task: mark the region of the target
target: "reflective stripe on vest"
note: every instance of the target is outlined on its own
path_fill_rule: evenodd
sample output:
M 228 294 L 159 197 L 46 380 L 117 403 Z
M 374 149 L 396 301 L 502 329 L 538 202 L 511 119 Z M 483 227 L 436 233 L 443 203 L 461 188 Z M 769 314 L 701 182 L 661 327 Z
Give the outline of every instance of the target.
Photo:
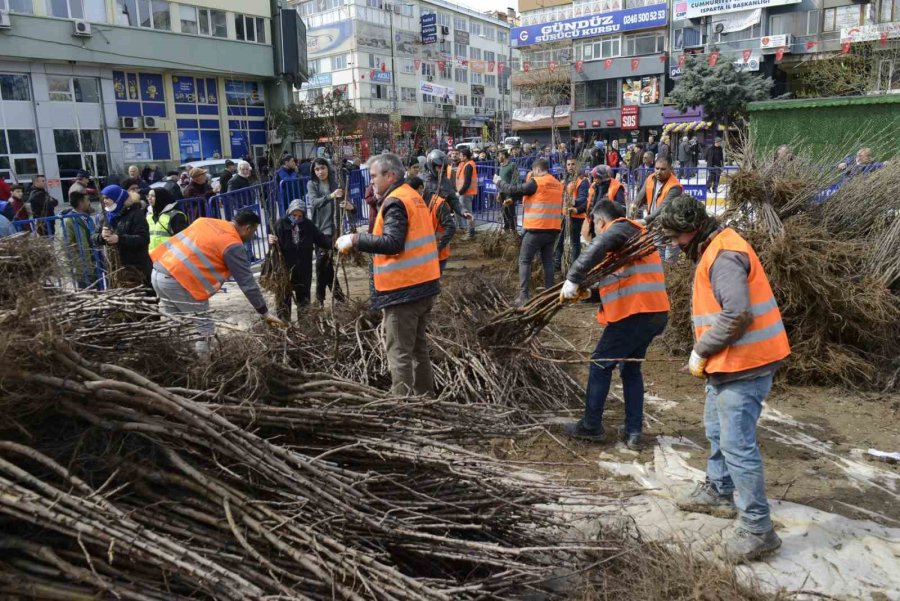
M 597 315 L 597 321 L 603 325 L 619 321 L 636 314 L 645 313 L 668 312 L 670 307 L 666 291 L 663 266 L 659 253 L 654 249 L 651 253 L 625 266 L 620 270 L 601 280 L 598 291 L 601 299 L 602 305 Z M 626 221 L 634 227 L 640 236 L 646 229 L 634 221 L 624 218 L 620 218 L 606 225 L 604 231 L 614 223 Z
M 373 258 L 373 276 L 375 289 L 380 292 L 396 290 L 440 279 L 436 238 L 431 214 L 420 195 L 407 184 L 402 184 L 390 193 L 389 198 L 402 202 L 407 212 L 408 227 L 403 251 L 396 255 L 375 254 Z M 372 234 L 381 237 L 384 229 L 383 204 L 377 215 Z
M 652 212 L 663 205 L 666 196 L 671 189 L 676 186 L 683 191 L 683 186 L 675 176 L 671 175 L 660 191 L 655 200 L 653 198 L 655 187 L 655 174 L 651 173 L 648 177 L 645 183 L 645 200 L 649 212 Z
M 198 301 L 208 300 L 231 275 L 224 261 L 225 250 L 236 244 L 244 245 L 233 223 L 223 220 L 199 217 L 194 223 L 178 234 L 169 238 L 150 252 L 151 259 L 158 263 Z
M 173 235 L 170 228 L 170 224 L 172 217 L 176 214 L 184 214 L 179 211 L 164 212 L 159 216 L 158 221 L 153 221 L 152 210 L 148 208 L 147 219 L 150 235 L 150 240 L 148 253 L 167 240 Z
M 456 173 L 456 187 L 460 195 L 477 195 L 478 191 L 478 179 L 476 163 L 472 160 L 467 161 L 459 164 Z M 460 190 L 460 188 L 465 182 L 465 166 L 471 166 L 472 170 L 471 169 L 472 176 L 469 187 L 465 190 Z
M 444 198 L 435 194 L 432 198 L 429 208 L 435 233 L 435 242 L 439 245 L 441 236 L 446 230 L 440 222 L 438 214 L 441 206 L 446 202 Z M 440 262 L 450 258 L 450 244 L 439 250 L 438 258 Z
M 532 195 L 523 197 L 524 211 L 523 226 L 525 230 L 561 230 L 561 215 L 563 200 L 563 191 L 562 184 L 553 176 L 549 174 L 538 176 L 532 178 L 537 184 L 537 191 Z
M 577 196 L 578 190 L 582 184 L 587 179 L 583 176 L 579 176 L 576 180 L 568 182 L 566 189 L 567 197 L 574 202 Z M 583 213 L 577 213 L 570 216 L 573 219 L 585 219 L 587 210 Z M 565 216 L 565 209 L 563 213 Z
M 763 366 L 786 358 L 790 353 L 790 347 L 778 306 L 762 265 L 752 247 L 737 232 L 727 227 L 715 237 L 704 252 L 697 266 L 693 286 L 692 311 L 695 339 L 699 340 L 705 332 L 713 326 L 722 309 L 715 298 L 709 276 L 710 269 L 721 252 L 726 251 L 741 252 L 748 257 L 750 264 L 748 279 L 752 321 L 739 339 L 721 351 L 708 358 L 705 372 L 710 373 L 735 373 Z

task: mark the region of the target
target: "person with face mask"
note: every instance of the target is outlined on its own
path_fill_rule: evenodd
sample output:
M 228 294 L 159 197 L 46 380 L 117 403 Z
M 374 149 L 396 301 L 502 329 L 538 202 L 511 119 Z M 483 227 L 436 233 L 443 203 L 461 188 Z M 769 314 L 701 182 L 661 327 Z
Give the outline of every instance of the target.
M 286 268 L 290 271 L 291 287 L 282 298 L 276 300 L 276 313 L 281 320 L 289 321 L 291 316 L 292 297 L 296 300 L 298 321 L 302 310 L 310 304 L 312 275 L 312 256 L 314 247 L 327 250 L 331 249 L 331 238 L 321 233 L 312 221 L 305 217 L 304 202 L 300 199 L 295 199 L 290 204 L 286 215 L 275 224 L 274 232 L 268 235 L 269 244 L 276 246 L 283 258 Z
M 106 225 L 91 238 L 94 246 L 108 245 L 116 247 L 122 267 L 149 289 L 152 265 L 148 251 L 150 239 L 149 229 L 141 202 L 140 195 L 137 191 L 130 192 L 117 185 L 109 185 L 101 190 L 101 200 L 106 218 Z
M 211 320 L 196 314 L 209 312 L 209 300 L 229 278 L 233 278 L 250 303 L 268 325 L 283 327 L 285 323 L 269 313 L 267 305 L 252 271 L 245 244 L 252 240 L 260 223 L 260 217 L 249 209 L 236 212 L 232 221 L 210 218 L 198 218 L 187 228 L 154 249 L 150 256 L 153 262 L 151 279 L 153 287 L 160 299 L 160 310 L 165 314 L 185 314 L 192 316 L 201 339 L 194 345 L 200 357 L 209 356 L 209 339 L 214 335 L 215 326 Z

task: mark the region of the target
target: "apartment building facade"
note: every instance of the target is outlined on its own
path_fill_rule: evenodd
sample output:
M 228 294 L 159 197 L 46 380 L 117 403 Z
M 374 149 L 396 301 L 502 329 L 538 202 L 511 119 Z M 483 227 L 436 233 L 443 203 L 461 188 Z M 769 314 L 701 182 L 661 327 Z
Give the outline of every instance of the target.
M 338 91 L 349 100 L 362 117 L 360 135 L 365 146 L 364 154 L 397 147 L 398 139 L 404 147 L 421 143 L 427 145 L 448 139 L 451 128 L 456 130 L 457 137 L 480 136 L 494 140 L 508 130 L 510 109 L 517 102 L 509 87 L 511 51 L 508 17 L 505 13 L 483 13 L 441 0 L 413 0 L 409 2 L 393 2 L 386 0 L 303 0 L 295 4 L 308 28 L 308 52 L 311 76 L 308 82 L 294 92 L 297 101 L 313 101 L 318 97 Z
M 285 63 L 276 61 L 283 53 L 282 21 L 298 21 L 293 10 L 283 20 L 277 3 L 266 0 L 194 0 L 176 3 L 166 0 L 0 0 L 0 173 L 10 181 L 28 181 L 36 174 L 47 175 L 52 193 L 59 197 L 80 168 L 101 179 L 122 173 L 129 164 L 158 164 L 163 170 L 190 160 L 261 155 L 266 143 L 266 112 L 291 101 L 290 84 L 281 83 Z M 302 23 L 290 22 L 291 37 L 286 41 L 294 71 L 287 79 L 300 75 Z

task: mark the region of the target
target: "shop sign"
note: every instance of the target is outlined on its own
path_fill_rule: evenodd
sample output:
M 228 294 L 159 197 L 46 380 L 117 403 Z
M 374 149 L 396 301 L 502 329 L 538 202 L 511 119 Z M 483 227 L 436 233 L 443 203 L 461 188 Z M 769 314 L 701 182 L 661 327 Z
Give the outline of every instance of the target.
M 322 73 L 311 76 L 308 81 L 302 84 L 301 89 L 310 89 L 324 87 L 332 85 L 332 73 Z
M 611 127 L 615 126 L 617 124 L 616 123 L 615 119 L 606 119 L 605 124 L 606 126 Z
M 705 202 L 707 198 L 707 189 L 705 185 L 683 185 L 683 189 L 684 193 L 689 195 L 693 197 L 698 200 Z
M 375 70 L 371 76 L 371 80 L 376 82 L 387 83 L 391 83 L 392 79 L 392 71 L 383 71 Z
M 639 107 L 635 105 L 626 105 L 621 107 L 621 128 L 625 130 L 639 129 Z
M 889 39 L 900 38 L 900 22 L 894 22 L 892 23 L 884 23 L 876 25 L 867 25 L 845 28 L 841 28 L 841 40 L 853 43 L 871 41 L 879 41 Z
M 582 129 L 586 127 L 586 121 L 578 121 L 577 123 L 577 127 Z
M 592 120 L 592 127 L 600 127 L 600 120 Z
M 673 19 L 694 19 L 718 14 L 727 13 L 800 3 L 801 0 L 674 0 Z
M 776 35 L 765 36 L 760 39 L 760 49 L 776 49 L 785 47 L 788 52 L 790 51 L 790 44 L 788 43 L 789 35 L 784 34 Z
M 511 36 L 512 46 L 521 47 L 564 40 L 587 38 L 636 30 L 663 27 L 668 23 L 666 3 L 652 5 L 605 13 L 579 17 L 553 22 L 513 28 Z
M 422 44 L 431 44 L 437 42 L 436 13 L 426 13 L 421 15 L 420 20 L 420 24 L 421 28 L 420 33 L 422 41 Z
M 458 30 L 454 30 L 454 42 L 464 45 L 469 45 L 470 41 L 470 37 L 468 31 Z

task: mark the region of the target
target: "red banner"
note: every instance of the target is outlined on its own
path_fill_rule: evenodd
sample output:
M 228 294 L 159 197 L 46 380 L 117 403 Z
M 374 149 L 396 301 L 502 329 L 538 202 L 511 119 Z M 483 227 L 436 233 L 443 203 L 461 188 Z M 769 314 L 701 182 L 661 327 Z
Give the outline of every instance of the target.
M 621 130 L 634 130 L 639 129 L 639 107 L 635 105 L 623 105 L 621 108 Z
M 750 59 L 752 54 L 752 50 L 750 49 L 744 49 L 742 52 L 742 56 L 744 64 L 748 63 Z
M 604 62 L 603 66 L 604 70 L 609 70 L 613 64 L 613 60 L 611 59 L 605 59 Z
M 528 72 L 530 71 L 530 63 L 528 62 L 524 62 L 522 67 L 523 71 L 527 73 Z
M 548 65 L 548 69 L 551 74 L 556 72 L 557 64 L 555 61 L 550 61 Z
M 813 40 L 810 40 L 805 43 L 805 46 L 806 50 L 810 50 L 816 46 L 818 42 Z
M 575 68 L 576 72 L 581 73 L 583 68 L 583 60 L 577 60 L 575 64 Z
M 418 59 L 417 58 L 414 62 L 414 64 L 416 72 L 418 72 L 420 69 L 422 61 Z
M 659 57 L 659 59 L 661 63 L 665 63 L 668 57 L 667 54 L 661 54 Z
M 496 61 L 488 61 L 488 72 L 490 73 L 494 73 L 496 64 Z
M 382 62 L 380 68 L 382 73 L 386 72 L 386 64 Z
M 841 43 L 841 49 L 842 53 L 849 53 L 851 48 L 851 42 L 847 41 Z
M 713 51 L 708 57 L 708 63 L 709 67 L 715 67 L 718 61 L 720 54 L 718 51 Z
M 780 47 L 776 50 L 775 55 L 776 62 L 777 61 L 781 61 L 783 58 L 785 52 L 785 48 L 784 47 Z
M 880 35 L 880 44 L 884 46 L 887 45 L 888 37 L 888 36 L 887 32 L 881 32 Z
M 638 68 L 640 64 L 640 58 L 632 58 L 630 62 L 631 68 L 632 71 L 636 71 Z
M 370 72 L 370 78 L 373 79 L 375 78 L 376 70 L 374 69 L 373 68 Z
M 685 64 L 687 56 L 684 54 L 682 54 L 678 56 L 678 66 L 679 68 L 683 68 Z
M 438 60 L 437 63 L 438 69 L 443 72 L 445 68 L 446 64 L 445 61 L 441 60 Z
M 499 62 L 497 66 L 498 74 L 498 75 L 502 75 L 505 65 L 503 62 Z

